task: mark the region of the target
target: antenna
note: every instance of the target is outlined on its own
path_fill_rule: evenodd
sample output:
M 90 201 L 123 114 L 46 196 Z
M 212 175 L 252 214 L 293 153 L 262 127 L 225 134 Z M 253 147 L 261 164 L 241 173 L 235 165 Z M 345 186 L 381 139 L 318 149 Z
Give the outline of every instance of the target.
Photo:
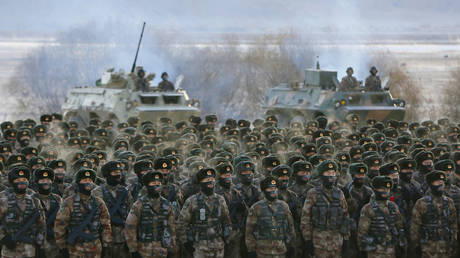
M 135 69 L 137 59 L 139 50 L 143 35 L 146 23 L 145 21 L 143 24 L 143 25 L 140 37 L 138 44 L 136 53 L 133 65 L 132 66 L 131 73 L 133 73 Z

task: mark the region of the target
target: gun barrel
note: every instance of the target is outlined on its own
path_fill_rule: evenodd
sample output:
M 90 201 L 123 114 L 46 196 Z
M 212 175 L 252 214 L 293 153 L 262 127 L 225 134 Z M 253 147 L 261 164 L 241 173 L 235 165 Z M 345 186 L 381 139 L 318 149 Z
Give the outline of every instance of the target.
M 144 31 L 146 23 L 144 21 L 140 37 L 138 44 L 137 49 L 135 56 L 135 58 L 132 66 L 131 73 L 133 73 L 135 69 L 137 58 L 143 36 Z

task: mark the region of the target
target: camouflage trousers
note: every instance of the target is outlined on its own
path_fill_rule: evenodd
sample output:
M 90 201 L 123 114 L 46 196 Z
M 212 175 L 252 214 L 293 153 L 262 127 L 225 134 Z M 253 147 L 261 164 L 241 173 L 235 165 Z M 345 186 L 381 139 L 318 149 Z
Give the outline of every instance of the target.
M 240 248 L 243 235 L 240 230 L 235 230 L 231 232 L 229 240 L 229 243 L 225 245 L 224 253 L 224 257 L 227 258 L 237 258 L 241 257 L 241 248 Z
M 341 256 L 341 250 L 343 242 L 343 236 L 339 233 L 329 230 L 320 231 L 315 229 L 313 232 L 313 239 L 314 251 L 315 257 L 320 258 L 335 258 Z
M 261 254 L 257 253 L 257 258 L 285 258 L 287 257 L 283 254 L 284 255 L 275 255 L 265 254 Z M 288 258 L 290 258 L 289 256 Z
M 376 245 L 376 250 L 368 252 L 367 255 L 368 258 L 395 258 L 396 256 L 395 250 L 394 246 L 384 247 L 380 245 Z
M 193 256 L 195 258 L 223 258 L 224 256 L 224 249 L 211 251 L 206 251 L 198 249 L 196 249 Z
M 92 242 L 87 242 L 77 243 L 73 246 L 67 246 L 67 247 L 69 251 L 69 257 L 74 258 L 99 258 L 101 257 L 102 247 L 101 241 L 98 239 Z
M 432 242 L 426 243 L 421 245 L 422 258 L 439 258 L 450 257 L 454 254 L 450 252 L 450 251 L 446 241 L 434 241 L 436 242 Z
M 50 239 L 50 240 L 45 241 L 44 248 L 45 253 L 47 258 L 58 258 L 60 255 L 59 249 L 54 239 Z
M 150 242 L 146 243 L 138 242 L 138 251 L 141 255 L 143 257 L 167 257 L 168 253 L 168 251 L 166 248 L 162 247 L 162 243 L 158 241 L 153 241 L 155 242 Z
M 27 244 L 23 243 L 17 243 L 16 247 L 14 250 L 10 249 L 3 245 L 2 248 L 1 253 L 1 257 L 15 258 L 16 257 L 35 257 L 35 249 L 34 245 Z

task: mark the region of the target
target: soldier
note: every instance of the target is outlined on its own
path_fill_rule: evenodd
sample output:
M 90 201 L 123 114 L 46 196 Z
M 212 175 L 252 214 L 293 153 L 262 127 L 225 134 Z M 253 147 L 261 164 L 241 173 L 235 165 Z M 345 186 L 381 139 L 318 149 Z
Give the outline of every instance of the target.
M 350 232 L 351 236 L 350 241 L 350 247 L 346 255 L 348 257 L 357 257 L 358 246 L 357 239 L 358 225 L 360 217 L 362 207 L 369 202 L 373 194 L 373 192 L 371 188 L 365 185 L 365 183 L 367 176 L 367 166 L 362 163 L 351 163 L 348 169 L 349 173 L 352 177 L 352 181 L 342 190 L 347 201 L 348 208 L 350 216 Z
M 126 220 L 125 233 L 124 233 L 132 258 L 149 257 L 167 257 L 168 253 L 168 248 L 172 248 L 176 245 L 175 240 L 175 225 L 173 209 L 171 203 L 161 196 L 161 191 L 163 179 L 162 173 L 155 171 L 150 171 L 143 176 L 143 184 L 147 190 L 133 205 Z
M 62 257 L 101 257 L 101 250 L 105 254 L 112 241 L 112 236 L 110 219 L 110 215 L 104 201 L 99 198 L 92 195 L 91 192 L 96 176 L 95 171 L 87 168 L 81 168 L 75 175 L 75 181 L 77 184 L 78 192 L 64 200 L 56 217 L 55 226 L 55 238 Z
M 314 187 L 310 182 L 311 178 L 312 165 L 308 162 L 300 160 L 301 161 L 297 161 L 292 164 L 292 168 L 293 172 L 292 175 L 294 178 L 293 182 L 289 189 L 290 190 L 296 193 L 300 200 L 302 206 L 304 202 L 308 191 L 309 190 Z
M 196 176 L 200 186 L 200 192 L 188 198 L 185 202 L 178 220 L 177 225 L 178 240 L 183 244 L 187 253 L 193 253 L 193 257 L 214 257 L 218 258 L 224 256 L 224 245 L 228 238 L 231 232 L 231 222 L 228 209 L 223 196 L 214 193 L 215 174 L 215 170 L 211 168 L 203 168 L 198 172 Z
M 134 83 L 135 83 L 136 91 L 141 91 L 145 92 L 149 90 L 149 83 L 145 77 L 145 72 L 141 67 L 137 72 L 137 76 Z
M 346 71 L 347 75 L 348 76 L 343 77 L 341 81 L 342 89 L 342 90 L 347 91 L 353 90 L 359 87 L 359 83 L 355 77 L 353 76 L 353 72 L 354 72 L 352 67 L 348 67 Z
M 70 185 L 69 183 L 65 183 L 64 180 L 66 172 L 66 162 L 61 159 L 57 159 L 59 160 L 54 160 L 50 162 L 48 166 L 49 168 L 53 169 L 54 175 L 54 179 L 52 187 L 52 193 L 58 194 L 58 195 L 62 197 L 64 193 L 64 190 Z
M 342 191 L 335 186 L 336 181 L 339 173 L 337 164 L 331 160 L 325 160 L 316 168 L 321 181 L 322 185 L 312 189 L 308 193 L 302 210 L 301 227 L 302 234 L 304 238 L 307 252 L 316 257 L 339 257 L 341 250 L 346 250 L 348 245 L 349 233 L 349 222 L 347 202 Z
M 174 91 L 174 84 L 169 81 L 168 80 L 169 77 L 167 73 L 165 72 L 163 72 L 161 76 L 162 80 L 159 84 L 158 87 L 160 91 Z
M 426 175 L 432 171 L 433 171 L 434 165 L 434 157 L 432 153 L 427 151 L 421 151 L 415 156 L 415 160 L 417 164 L 417 170 L 414 174 L 413 176 L 416 181 L 421 185 L 421 189 L 425 192 L 428 190 L 429 186 L 428 187 L 426 180 L 425 182 Z
M 54 225 L 57 213 L 59 209 L 62 198 L 58 195 L 51 192 L 54 179 L 55 175 L 52 169 L 48 168 L 41 169 L 36 169 L 34 172 L 34 179 L 37 186 L 38 194 L 33 195 L 40 200 L 41 206 L 45 213 L 46 217 L 46 230 L 47 228 L 46 240 L 43 247 L 46 256 L 51 258 L 55 257 L 59 257 L 59 249 L 56 243 L 54 236 Z
M 232 223 L 232 231 L 229 240 L 228 244 L 225 246 L 224 257 L 230 258 L 235 257 L 240 257 L 241 248 L 240 249 L 244 231 L 245 216 L 246 216 L 248 207 L 244 203 L 242 195 L 240 191 L 238 191 L 232 183 L 231 174 L 232 176 L 233 169 L 231 165 L 223 163 L 216 166 L 217 177 L 218 181 L 215 190 L 216 193 L 224 197 L 227 205 Z
M 293 257 L 296 234 L 295 233 L 293 218 L 288 205 L 283 201 L 278 199 L 277 184 L 275 178 L 269 176 L 262 180 L 260 184 L 261 189 L 265 198 L 257 202 L 250 208 L 248 217 L 246 223 L 246 242 L 249 258 L 258 257 Z
M 122 169 L 121 162 L 117 161 L 109 161 L 101 167 L 102 174 L 106 180 L 106 183 L 101 185 L 92 190 L 92 195 L 102 199 L 106 205 L 110 215 L 112 234 L 112 243 L 107 252 L 107 258 L 115 254 L 119 257 L 130 257 L 125 242 L 123 231 L 128 213 L 133 203 L 132 197 L 127 188 L 121 184 L 121 171 Z
M 12 187 L 12 191 L 4 191 L 4 196 L 0 200 L 0 216 L 1 220 L 0 235 L 2 247 L 1 254 L 2 257 L 36 257 L 45 257 L 43 246 L 46 233 L 46 224 L 44 214 L 41 206 L 39 200 L 26 193 L 29 184 L 30 172 L 28 168 L 24 166 L 16 166 L 11 169 L 8 175 L 9 182 Z
M 389 201 L 390 192 L 393 182 L 391 178 L 384 176 L 375 176 L 372 181 L 372 185 L 374 189 L 375 196 L 372 197 L 369 203 L 362 208 L 358 229 L 358 243 L 360 251 L 367 253 L 367 257 L 400 257 L 404 254 L 405 242 L 405 236 L 403 226 L 403 220 L 398 208 L 393 202 Z
M 426 195 L 418 200 L 414 206 L 410 231 L 412 243 L 416 257 L 449 257 L 455 254 L 455 247 L 457 240 L 457 217 L 455 207 L 453 200 L 444 194 L 446 178 L 446 175 L 440 171 L 434 171 L 426 174 L 426 181 L 430 190 Z
M 374 65 L 372 66 L 370 70 L 370 75 L 366 78 L 365 85 L 365 89 L 368 91 L 381 91 L 381 81 L 379 77 L 378 75 L 377 77 L 377 72 L 378 72 Z
M 135 178 L 134 182 L 129 185 L 128 189 L 131 194 L 134 201 L 141 195 L 141 191 L 143 187 L 142 180 L 143 174 L 144 176 L 147 172 L 151 171 L 153 166 L 151 161 L 147 160 L 140 160 L 140 161 L 135 162 L 133 167 L 134 171 L 137 176 L 137 178 Z

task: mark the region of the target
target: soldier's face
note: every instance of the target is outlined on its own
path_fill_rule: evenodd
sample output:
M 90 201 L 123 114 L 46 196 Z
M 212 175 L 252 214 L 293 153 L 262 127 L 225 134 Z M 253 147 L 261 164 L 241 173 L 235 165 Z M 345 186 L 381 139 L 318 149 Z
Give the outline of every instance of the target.
M 433 186 L 437 186 L 444 185 L 445 182 L 444 181 L 439 179 L 440 180 L 437 180 L 433 182 L 432 183 Z
M 337 176 L 337 171 L 333 170 L 328 170 L 322 173 L 324 174 L 322 175 L 327 176 Z
M 347 74 L 348 76 L 352 76 L 353 75 L 353 71 L 354 70 L 351 69 L 347 70 Z
M 148 184 L 148 186 L 161 186 L 162 185 L 161 181 L 155 180 L 154 181 L 150 181 Z

